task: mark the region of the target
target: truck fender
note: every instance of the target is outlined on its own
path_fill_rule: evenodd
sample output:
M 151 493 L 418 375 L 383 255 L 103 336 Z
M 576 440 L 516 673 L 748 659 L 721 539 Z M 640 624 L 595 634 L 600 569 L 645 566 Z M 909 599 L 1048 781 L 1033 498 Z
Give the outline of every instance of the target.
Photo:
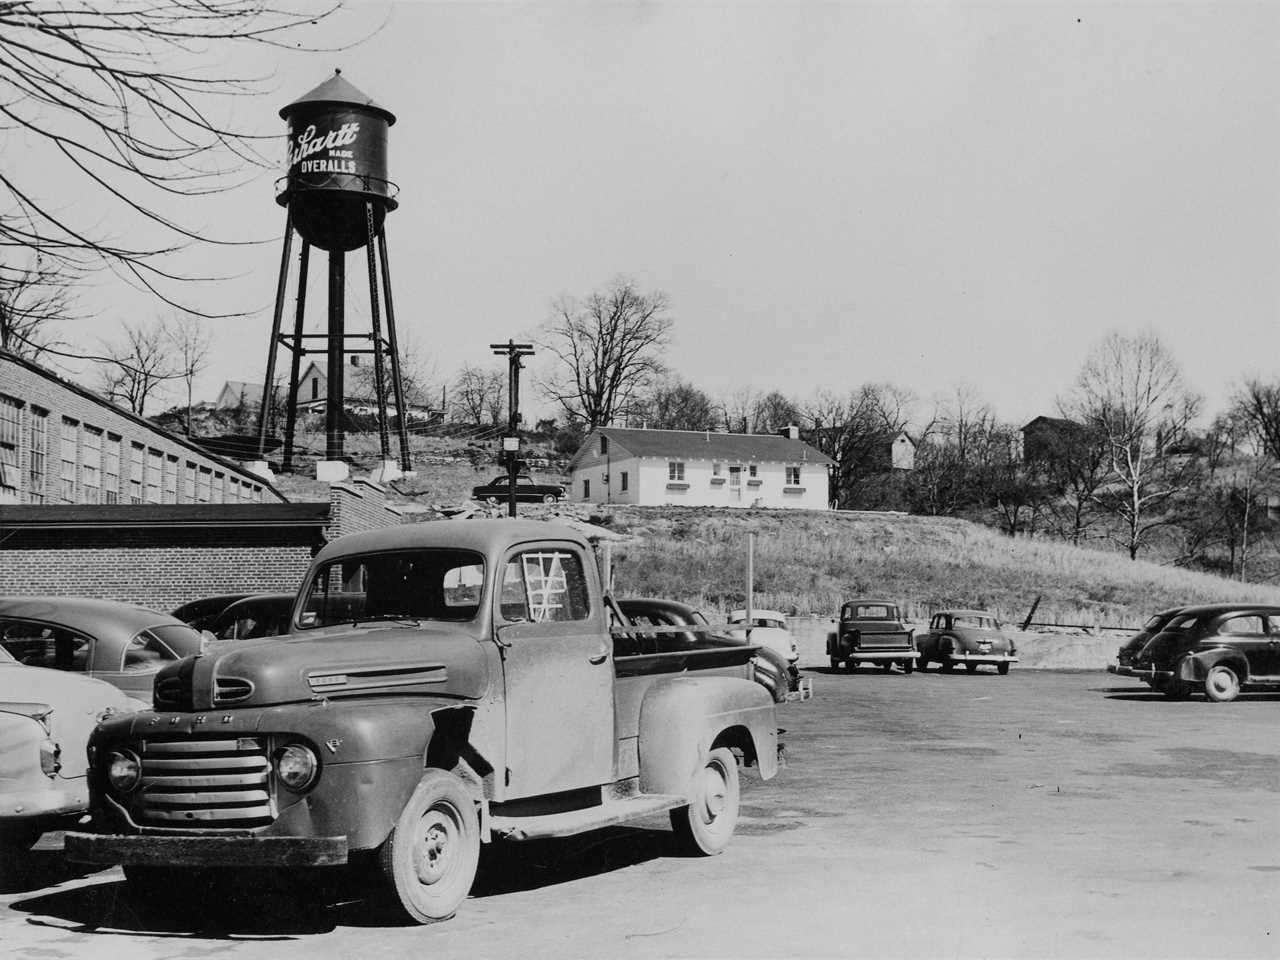
M 837 654 L 838 650 L 838 631 L 829 631 L 827 635 L 826 644 L 826 651 L 829 656 Z
M 1247 660 L 1239 650 L 1228 647 L 1220 647 L 1212 649 L 1194 652 L 1182 658 L 1178 665 L 1178 679 L 1194 682 L 1203 682 L 1212 668 L 1219 665 L 1227 666 L 1234 671 L 1241 682 L 1247 681 L 1249 676 Z
M 641 793 L 687 795 L 691 779 L 711 749 L 722 745 L 741 749 L 746 764 L 755 763 L 763 780 L 772 778 L 777 772 L 777 727 L 773 701 L 759 684 L 736 677 L 717 676 L 713 677 L 676 677 L 652 684 L 641 704 L 638 729 L 639 775 Z

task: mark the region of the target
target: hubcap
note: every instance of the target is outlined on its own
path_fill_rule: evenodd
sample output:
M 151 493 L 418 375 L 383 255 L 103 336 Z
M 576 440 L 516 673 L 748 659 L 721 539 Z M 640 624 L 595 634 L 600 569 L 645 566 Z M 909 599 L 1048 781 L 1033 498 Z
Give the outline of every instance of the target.
M 1210 683 L 1217 694 L 1224 695 L 1229 693 L 1234 689 L 1234 684 L 1230 675 L 1223 671 L 1215 671 L 1210 678 Z
M 432 809 L 423 817 L 413 849 L 413 860 L 414 868 L 420 882 L 426 885 L 437 883 L 448 871 L 457 829 L 456 823 L 444 811 Z
M 703 807 L 703 822 L 709 824 L 713 822 L 725 811 L 727 793 L 727 785 L 721 771 L 715 766 L 708 766 L 704 772 Z

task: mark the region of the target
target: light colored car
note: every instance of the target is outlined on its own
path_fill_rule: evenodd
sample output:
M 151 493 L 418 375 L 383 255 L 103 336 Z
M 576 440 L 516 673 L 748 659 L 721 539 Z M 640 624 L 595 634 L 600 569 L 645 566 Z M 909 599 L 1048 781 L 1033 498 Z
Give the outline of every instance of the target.
M 1004 634 L 999 620 L 990 612 L 978 610 L 945 610 L 935 613 L 931 618 L 929 631 L 916 639 L 919 652 L 918 669 L 925 670 L 929 662 L 939 663 L 943 671 L 951 671 L 956 665 L 963 664 L 969 673 L 975 673 L 979 665 L 993 665 L 1001 675 L 1007 674 L 1011 664 L 1018 660 L 1014 642 Z
M 21 664 L 64 672 L 85 674 L 109 682 L 131 696 L 150 704 L 155 675 L 166 664 L 200 652 L 205 642 L 200 632 L 172 616 L 120 602 L 79 597 L 44 596 L 40 597 L 0 597 L 0 646 Z
M 49 669 L 22 666 L 0 648 L 0 872 L 15 865 L 14 855 L 29 848 L 45 830 L 68 826 L 88 808 L 86 741 L 99 720 L 116 713 L 128 713 L 148 706 L 105 682 Z
M 748 640 L 753 644 L 768 648 L 783 656 L 789 664 L 795 664 L 798 659 L 798 650 L 795 637 L 788 629 L 784 615 L 779 611 L 753 608 L 751 612 L 751 628 Z M 733 636 L 747 637 L 746 627 L 747 623 L 746 610 L 740 609 L 731 612 L 728 617 L 728 622 L 733 625 L 740 625 L 741 629 L 734 629 L 729 632 Z

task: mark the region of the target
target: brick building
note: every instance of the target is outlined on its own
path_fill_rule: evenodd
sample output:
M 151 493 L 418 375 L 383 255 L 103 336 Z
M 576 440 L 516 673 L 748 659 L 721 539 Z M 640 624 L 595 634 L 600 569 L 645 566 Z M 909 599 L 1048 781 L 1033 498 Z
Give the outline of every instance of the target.
M 271 484 L 234 463 L 211 454 L 188 439 L 170 433 L 34 363 L 0 351 L 0 504 L 163 504 L 280 503 L 285 499 Z
M 311 559 L 325 543 L 340 536 L 403 522 L 399 509 L 386 503 L 383 488 L 364 479 L 330 486 L 327 503 L 83 505 L 0 505 L 0 595 L 74 595 L 119 600 L 166 611 L 190 600 L 227 593 L 289 592 L 297 588 Z

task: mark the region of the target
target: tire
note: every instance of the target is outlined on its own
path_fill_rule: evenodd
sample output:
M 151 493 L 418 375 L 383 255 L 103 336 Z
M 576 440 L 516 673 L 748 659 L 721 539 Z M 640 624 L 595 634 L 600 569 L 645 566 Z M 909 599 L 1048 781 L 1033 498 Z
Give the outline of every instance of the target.
M 489 496 L 485 498 L 485 503 L 490 506 L 497 506 L 499 502 L 498 498 L 494 496 Z
M 997 665 L 997 670 L 999 675 L 1008 675 L 1010 668 L 1010 664 L 1007 662 L 1002 662 Z
M 689 805 L 670 811 L 670 818 L 678 843 L 683 852 L 697 856 L 713 856 L 723 851 L 730 841 L 738 819 L 740 790 L 737 762 L 731 750 L 721 747 L 711 750 L 703 765 L 694 776 L 689 789 Z
M 964 665 L 968 674 L 975 674 L 977 670 L 978 664 L 973 662 L 969 662 Z
M 542 502 L 545 504 L 553 504 L 557 502 L 559 498 L 552 494 L 547 494 L 542 497 Z
M 1229 702 L 1235 699 L 1239 694 L 1241 686 L 1239 678 L 1234 670 L 1224 665 L 1216 665 L 1210 669 L 1204 682 L 1204 688 L 1207 698 L 1214 702 Z
M 928 658 L 922 654 L 918 659 L 916 663 L 916 669 L 921 672 L 926 672 L 929 662 Z
M 388 901 L 408 921 L 425 924 L 450 919 L 469 892 L 478 867 L 480 847 L 479 823 L 474 801 L 460 780 L 443 770 L 427 770 L 399 817 L 390 835 L 378 849 L 378 862 L 388 887 Z
M 830 665 L 831 670 L 835 671 L 840 668 L 841 662 L 837 657 L 832 656 L 829 657 Z
M 949 673 L 954 670 L 955 664 L 949 657 L 945 657 L 941 662 L 941 670 L 944 672 Z
M 858 660 L 850 659 L 845 662 L 845 668 L 847 672 L 852 673 L 856 671 L 859 665 Z
M 894 665 L 892 661 L 886 661 L 881 664 L 882 669 L 886 672 L 891 672 Z
M 902 662 L 902 669 L 905 674 L 911 674 L 915 668 L 915 661 L 909 659 Z

